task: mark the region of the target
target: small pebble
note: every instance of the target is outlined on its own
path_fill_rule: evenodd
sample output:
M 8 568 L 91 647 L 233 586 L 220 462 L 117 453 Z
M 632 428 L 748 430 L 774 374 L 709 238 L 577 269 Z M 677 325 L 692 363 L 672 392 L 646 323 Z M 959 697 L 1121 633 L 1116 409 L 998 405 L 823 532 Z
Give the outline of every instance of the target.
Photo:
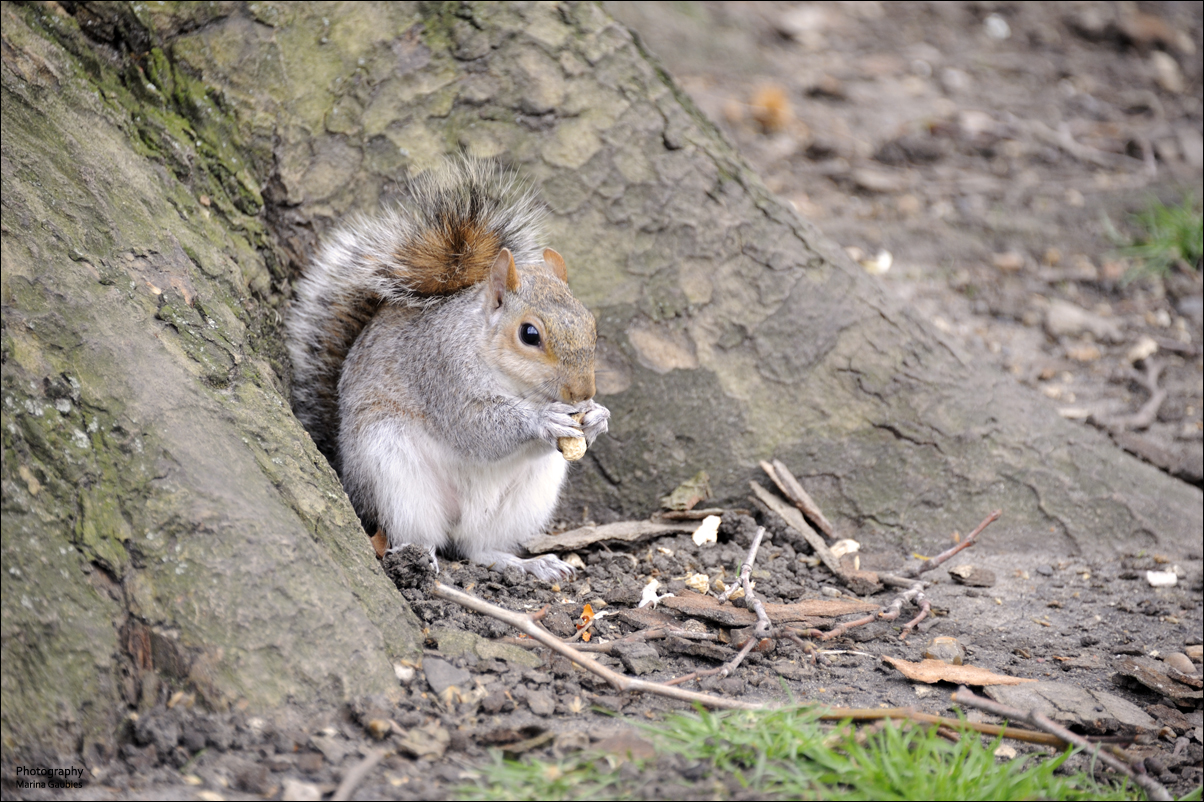
M 281 799 L 287 802 L 316 802 L 322 799 L 322 790 L 315 784 L 292 778 L 285 778 L 282 783 L 282 792 Z
M 1178 652 L 1172 652 L 1163 656 L 1162 660 L 1169 666 L 1184 674 L 1197 674 L 1197 669 L 1186 654 Z
M 953 567 L 948 570 L 949 575 L 960 584 L 971 587 L 992 587 L 996 582 L 996 576 L 991 570 L 968 564 Z
M 938 660 L 953 665 L 963 665 L 965 655 L 965 648 L 956 638 L 945 636 L 939 636 L 933 638 L 928 644 L 923 654 L 924 658 Z
M 1149 585 L 1156 588 L 1163 587 L 1173 587 L 1178 583 L 1178 578 L 1175 572 L 1171 571 L 1146 571 L 1146 578 Z
M 989 38 L 996 41 L 1002 41 L 1008 39 L 1011 35 L 1011 30 L 1009 25 L 1005 19 L 1001 16 L 993 13 L 987 16 L 984 21 L 984 31 Z

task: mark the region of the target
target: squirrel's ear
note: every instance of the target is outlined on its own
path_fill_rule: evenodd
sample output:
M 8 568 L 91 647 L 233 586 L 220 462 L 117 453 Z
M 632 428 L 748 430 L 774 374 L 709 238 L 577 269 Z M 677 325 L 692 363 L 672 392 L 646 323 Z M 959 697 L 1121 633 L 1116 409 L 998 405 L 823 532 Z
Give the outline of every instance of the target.
M 502 247 L 490 271 L 488 303 L 491 310 L 501 307 L 506 291 L 513 292 L 519 288 L 519 280 L 513 256 L 509 249 Z
M 545 262 L 552 270 L 557 277 L 567 284 L 567 269 L 563 258 L 558 252 L 550 248 L 546 248 L 543 253 L 543 258 Z

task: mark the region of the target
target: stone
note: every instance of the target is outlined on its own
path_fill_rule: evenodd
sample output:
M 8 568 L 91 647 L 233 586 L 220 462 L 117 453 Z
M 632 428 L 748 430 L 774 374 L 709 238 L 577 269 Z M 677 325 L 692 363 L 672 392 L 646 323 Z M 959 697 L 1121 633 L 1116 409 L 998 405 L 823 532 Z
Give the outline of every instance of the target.
M 1124 341 L 1123 329 L 1117 321 L 1103 317 L 1064 300 L 1056 299 L 1051 302 L 1046 314 L 1045 328 L 1050 337 L 1075 336 L 1090 334 L 1097 339 L 1117 343 Z
M 993 571 L 977 566 L 968 564 L 955 566 L 947 570 L 956 583 L 971 587 L 991 587 L 995 585 L 997 580 Z
M 965 647 L 955 638 L 947 636 L 939 636 L 931 639 L 926 647 L 923 655 L 925 659 L 932 659 L 955 665 L 963 665 L 965 656 Z
M 309 746 L 317 750 L 330 764 L 338 765 L 352 748 L 346 740 L 336 736 L 315 735 L 310 737 Z
M 1011 686 L 992 686 L 984 689 L 987 696 L 998 702 L 1023 710 L 1039 712 L 1063 724 L 1080 726 L 1090 733 L 1113 732 L 1118 726 L 1156 728 L 1157 722 L 1137 706 L 1117 696 L 1100 691 L 1085 689 L 1071 683 L 1055 682 L 1038 682 Z
M 282 792 L 281 799 L 285 802 L 319 802 L 322 798 L 322 791 L 318 785 L 290 777 L 284 779 L 282 783 Z
M 471 683 L 471 676 L 468 671 L 461 669 L 442 659 L 431 657 L 426 657 L 423 662 L 423 669 L 429 685 L 436 695 L 442 696 L 444 691 L 453 686 L 462 689 L 470 687 Z
M 665 667 L 657 650 L 647 642 L 616 642 L 612 648 L 612 653 L 619 657 L 630 674 L 641 675 L 663 671 Z
M 526 701 L 528 706 L 533 713 L 540 716 L 550 716 L 555 710 L 555 697 L 548 691 L 542 690 L 528 690 Z

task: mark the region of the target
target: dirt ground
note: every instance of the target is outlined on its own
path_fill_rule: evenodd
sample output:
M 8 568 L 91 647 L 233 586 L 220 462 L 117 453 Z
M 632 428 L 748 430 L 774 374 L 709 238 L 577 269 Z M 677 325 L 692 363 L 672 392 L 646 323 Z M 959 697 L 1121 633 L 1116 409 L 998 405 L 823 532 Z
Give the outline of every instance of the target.
M 5 797 L 36 799 L 189 798 L 312 798 L 333 793 L 346 775 L 376 750 L 387 753 L 354 790 L 357 798 L 443 799 L 470 777 L 492 748 L 549 759 L 586 749 L 640 757 L 654 746 L 627 722 L 657 721 L 686 704 L 651 696 L 618 694 L 603 681 L 544 649 L 520 649 L 507 625 L 429 596 L 413 586 L 401 591 L 430 630 L 421 666 L 399 666 L 402 702 L 366 699 L 343 709 L 289 710 L 270 718 L 189 710 L 187 697 L 143 711 L 127 723 L 120 757 L 111 761 L 89 761 L 90 785 L 70 792 L 21 790 L 6 782 Z M 782 703 L 791 698 L 847 708 L 906 707 L 951 716 L 950 685 L 913 683 L 882 661 L 883 656 L 918 662 L 934 637 L 956 638 L 965 649 L 965 663 L 1008 675 L 1039 680 L 1039 690 L 1079 732 L 1135 736 L 1131 750 L 1178 796 L 1200 784 L 1202 756 L 1199 668 L 1193 685 L 1167 681 L 1181 698 L 1173 700 L 1123 675 L 1167 671 L 1161 657 L 1201 643 L 1201 584 L 1198 560 L 1174 588 L 1150 588 L 1145 571 L 1174 569 L 1151 555 L 1099 563 L 1056 555 L 992 556 L 989 527 L 981 547 L 971 548 L 928 575 L 933 613 L 906 641 L 899 638 L 900 623 L 915 615 L 913 606 L 895 623 L 876 622 L 821 643 L 817 660 L 786 639 L 764 653 L 753 651 L 730 678 L 710 677 L 684 686 L 729 698 Z M 548 609 L 543 622 L 554 635 L 572 637 L 585 602 L 608 614 L 594 624 L 593 644 L 613 640 L 665 620 L 716 640 L 668 637 L 594 656 L 616 670 L 658 681 L 717 666 L 734 656 L 739 627 L 717 622 L 713 614 L 673 610 L 703 599 L 684 582 L 694 572 L 732 580 L 758 526 L 753 517 L 727 512 L 714 545 L 697 546 L 689 534 L 668 535 L 630 546 L 591 546 L 576 553 L 582 564 L 577 579 L 558 586 L 532 580 L 513 568 L 501 574 L 467 563 L 445 563 L 440 579 L 515 611 Z M 852 600 L 826 568 L 816 564 L 803 538 L 773 513 L 757 514 L 768 530 L 753 572 L 757 596 L 769 605 L 807 599 Z M 717 791 L 738 799 L 746 794 L 734 779 L 672 757 L 651 758 L 638 775 L 646 798 L 713 798 Z M 907 555 L 865 553 L 861 568 L 898 571 L 909 560 Z M 977 588 L 952 581 L 947 569 L 971 564 L 990 573 Z M 654 610 L 636 608 L 648 579 L 657 577 L 667 598 Z M 385 563 L 396 583 L 408 585 L 405 565 L 390 554 Z M 897 591 L 885 591 L 871 600 L 886 605 Z M 814 619 L 810 624 L 829 630 L 837 621 Z M 970 710 L 970 720 L 995 721 Z
M 1169 205 L 1200 196 L 1204 162 L 1199 3 L 730 3 L 609 3 L 608 8 L 635 31 L 710 119 L 714 120 L 774 191 L 861 261 L 887 265 L 881 279 L 972 357 L 991 362 L 1039 391 L 1067 418 L 1111 429 L 1118 445 L 1193 485 L 1204 483 L 1204 363 L 1201 359 L 1201 286 L 1199 269 L 1132 281 L 1132 262 L 1120 256 L 1116 238 L 1135 234 L 1129 218 L 1156 198 Z M 1151 390 L 1134 376 L 1157 363 L 1165 399 L 1147 425 L 1120 424 L 1149 401 Z
M 1117 427 L 1117 443 L 1186 481 L 1200 485 L 1203 395 L 1201 280 L 1192 271 L 1125 281 L 1128 266 L 1108 237 L 1105 219 L 1121 230 L 1151 196 L 1173 203 L 1202 185 L 1201 4 L 760 3 L 611 5 L 752 163 L 768 184 L 827 234 L 871 263 L 889 251 L 892 265 L 881 277 L 961 348 L 1038 389 L 1069 418 L 1101 427 L 1140 410 L 1151 393 L 1132 377 L 1156 359 L 1166 397 L 1148 428 Z M 398 665 L 402 702 L 366 699 L 344 709 L 293 709 L 271 717 L 192 710 L 187 696 L 166 698 L 126 721 L 118 756 L 83 755 L 89 783 L 76 791 L 21 789 L 4 777 L 4 798 L 325 798 L 375 749 L 387 753 L 355 787 L 356 798 L 444 798 L 497 748 L 548 759 L 584 748 L 620 755 L 649 748 L 627 721 L 654 721 L 686 705 L 649 696 L 621 695 L 561 657 L 506 642 L 509 627 L 410 588 L 401 591 L 430 630 L 421 666 Z M 918 661 L 933 637 L 957 638 L 970 665 L 1034 680 L 1081 732 L 1134 735 L 1133 752 L 1178 796 L 1201 784 L 1204 732 L 1198 679 L 1158 686 L 1172 653 L 1198 652 L 1204 625 L 1200 551 L 1177 566 L 1152 553 L 1094 562 L 1063 554 L 1003 554 L 992 548 L 989 527 L 979 544 L 928 575 L 933 614 L 905 641 L 898 634 L 914 607 L 892 624 L 877 622 L 822 643 L 818 661 L 787 639 L 749 657 L 733 676 L 685 686 L 732 698 L 780 702 L 789 699 L 852 707 L 906 706 L 948 715 L 953 686 L 912 683 L 880 658 Z M 700 547 L 686 534 L 581 549 L 578 578 L 558 586 L 462 563 L 444 563 L 442 580 L 515 610 L 549 609 L 543 623 L 556 635 L 572 637 L 584 603 L 610 613 L 595 624 L 594 644 L 632 633 L 660 615 L 713 640 L 661 639 L 599 657 L 614 668 L 657 681 L 717 665 L 734 655 L 732 625 L 669 608 L 634 611 L 649 577 L 680 599 L 703 598 L 685 586 L 689 574 L 734 577 L 758 523 L 769 530 L 753 574 L 760 598 L 777 603 L 849 597 L 796 531 L 749 500 L 752 516 L 726 513 L 716 546 Z M 639 775 L 647 797 L 694 797 L 744 794 L 736 781 L 664 756 L 650 759 Z M 862 569 L 898 572 L 914 557 L 867 542 L 860 553 Z M 978 587 L 955 582 L 947 569 L 971 564 L 985 570 Z M 1150 570 L 1180 574 L 1174 587 L 1151 587 Z M 1129 356 L 1145 337 L 1156 347 L 1140 361 Z M 874 605 L 888 604 L 897 590 L 871 596 Z M 1074 694 L 1095 693 L 1085 710 Z

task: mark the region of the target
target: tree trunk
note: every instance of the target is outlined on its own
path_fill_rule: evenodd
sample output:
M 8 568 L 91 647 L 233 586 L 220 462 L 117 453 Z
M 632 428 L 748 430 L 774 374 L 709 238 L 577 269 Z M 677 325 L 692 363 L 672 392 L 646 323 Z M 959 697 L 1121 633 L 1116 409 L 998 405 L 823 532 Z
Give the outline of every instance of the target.
M 599 318 L 599 389 L 613 424 L 570 479 L 565 517 L 646 514 L 677 482 L 705 468 L 720 498 L 743 498 L 760 458 L 781 457 L 849 534 L 923 549 L 1001 505 L 1006 515 L 991 531 L 998 547 L 1102 555 L 1127 547 L 1179 552 L 1199 544 L 1202 493 L 1123 454 L 1097 433 L 1065 422 L 1015 381 L 977 366 L 895 301 L 764 187 L 625 30 L 594 4 L 170 4 L 5 4 L 3 8 L 3 737 L 6 762 L 15 748 L 106 753 L 124 711 L 185 688 L 216 708 L 242 701 L 253 708 L 396 691 L 393 663 L 420 649 L 419 625 L 377 566 L 337 479 L 289 410 L 280 318 L 287 313 L 288 279 L 337 220 L 400 196 L 405 178 L 459 149 L 512 162 L 539 185 L 552 210 L 549 243 L 565 254 L 574 291 Z

